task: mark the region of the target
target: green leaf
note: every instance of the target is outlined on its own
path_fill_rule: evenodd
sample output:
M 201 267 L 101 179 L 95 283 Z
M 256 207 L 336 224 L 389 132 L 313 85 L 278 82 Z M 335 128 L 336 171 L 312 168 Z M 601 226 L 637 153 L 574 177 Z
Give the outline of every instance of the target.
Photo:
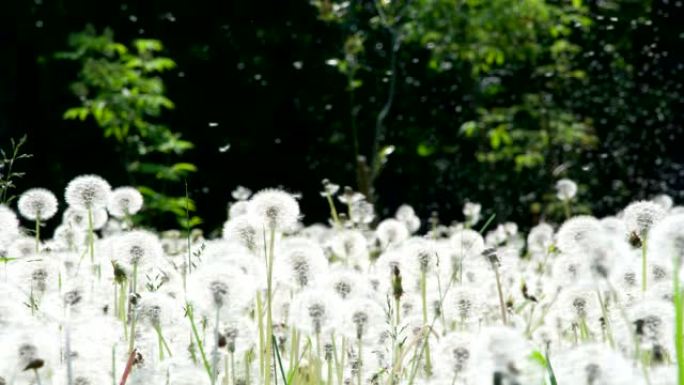
M 478 126 L 476 122 L 474 121 L 469 121 L 464 123 L 463 123 L 460 128 L 460 132 L 464 134 L 468 137 L 471 137 L 475 135 L 476 131 L 478 131 Z
M 432 146 L 430 146 L 424 143 L 420 143 L 417 147 L 416 151 L 419 156 L 423 157 L 427 157 L 435 153 L 436 152 L 436 148 Z
M 88 108 L 84 107 L 75 107 L 73 108 L 69 108 L 63 115 L 63 119 L 67 120 L 71 120 L 78 119 L 82 121 L 86 119 L 89 114 L 89 112 Z
M 162 43 L 158 40 L 150 39 L 136 39 L 133 43 L 139 54 L 140 53 L 157 52 L 163 49 Z
M 545 357 L 540 351 L 536 350 L 530 354 L 529 358 L 531 359 L 543 367 L 546 368 L 547 364 L 546 358 Z

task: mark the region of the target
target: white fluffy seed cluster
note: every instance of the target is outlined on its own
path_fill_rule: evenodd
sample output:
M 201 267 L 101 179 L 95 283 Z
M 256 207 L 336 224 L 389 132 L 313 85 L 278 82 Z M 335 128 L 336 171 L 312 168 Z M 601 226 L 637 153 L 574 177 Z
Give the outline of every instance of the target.
M 46 189 L 40 188 L 33 188 L 26 191 L 20 196 L 17 204 L 19 213 L 25 218 L 33 221 L 38 220 L 47 220 L 53 217 L 56 213 L 58 209 L 58 203 L 57 199 L 53 193 Z
M 65 196 L 69 205 L 52 237 L 37 255 L 33 240 L 24 234 L 12 209 L 0 205 L 0 256 L 10 258 L 0 275 L 0 384 L 49 384 L 59 385 L 120 383 L 126 370 L 128 384 L 174 385 L 235 384 L 263 385 L 262 361 L 267 316 L 266 299 L 272 296 L 273 337 L 277 346 L 274 375 L 281 382 L 280 364 L 293 384 L 550 384 L 549 359 L 558 384 L 648 384 L 643 373 L 648 373 L 652 384 L 676 384 L 676 354 L 674 336 L 673 278 L 681 272 L 674 263 L 684 256 L 684 211 L 678 206 L 638 201 L 613 217 L 576 216 L 560 224 L 540 223 L 524 235 L 514 223 L 493 224 L 482 232 L 472 226 L 479 221 L 481 206 L 467 203 L 463 221 L 441 226 L 434 218 L 422 222 L 410 206 L 402 206 L 393 217 L 373 222 L 367 213 L 304 226 L 295 196 L 273 188 L 252 195 L 241 188 L 219 239 L 186 238 L 178 232 L 160 232 L 116 226 L 119 220 L 141 210 L 142 196 L 130 188 L 110 190 L 108 184 L 98 177 L 85 176 L 71 182 Z M 353 192 L 330 189 L 322 199 L 358 208 L 370 205 Z M 88 208 L 94 218 L 96 267 L 83 257 L 88 250 Z M 268 293 L 266 256 L 272 249 L 274 261 L 272 292 Z M 136 354 L 129 369 L 131 336 Z M 429 232 L 420 233 L 421 224 L 429 223 Z

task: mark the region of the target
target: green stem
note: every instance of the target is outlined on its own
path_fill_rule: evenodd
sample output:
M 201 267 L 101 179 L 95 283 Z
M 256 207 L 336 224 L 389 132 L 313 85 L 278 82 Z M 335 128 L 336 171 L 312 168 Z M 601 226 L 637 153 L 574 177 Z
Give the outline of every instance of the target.
M 608 314 L 607 309 L 600 292 L 597 288 L 597 295 L 602 312 L 602 315 L 604 320 L 607 337 L 609 343 L 612 348 L 614 347 L 614 342 L 611 323 Z
M 338 227 L 341 225 L 334 202 L 330 193 L 326 191 L 326 196 L 328 203 L 330 207 L 331 215 L 334 222 Z
M 426 271 L 421 271 L 420 282 L 422 309 L 423 327 L 428 328 L 427 302 L 426 287 Z M 430 377 L 432 369 L 431 364 L 431 360 L 429 338 L 430 334 L 429 329 L 426 329 L 424 338 L 426 338 L 426 341 L 424 345 L 425 352 L 425 371 L 427 376 Z
M 647 239 L 645 236 L 642 242 L 642 290 L 644 293 L 647 289 L 647 279 L 648 273 L 647 268 L 648 270 L 647 263 Z
M 199 349 L 203 364 L 206 371 L 210 379 L 213 380 L 213 377 L 211 367 L 207 359 L 202 342 L 199 335 L 194 319 L 193 309 L 191 304 L 187 304 L 187 315 L 190 321 L 192 332 Z
M 116 345 L 113 345 L 112 348 L 111 364 L 112 366 L 112 385 L 117 385 L 116 382 Z
M 259 289 L 256 296 L 256 305 L 257 307 L 256 312 L 259 336 L 259 359 L 260 371 L 259 371 L 261 379 L 263 382 L 264 366 L 265 363 L 264 358 L 265 345 L 264 338 L 263 309 L 261 297 L 261 292 Z
M 216 306 L 215 318 L 214 337 L 214 344 L 212 354 L 212 379 L 211 384 L 214 385 L 216 382 L 218 375 L 219 354 L 218 350 L 218 346 L 220 337 L 219 333 L 220 311 L 220 307 Z
M 248 351 L 247 353 L 246 351 L 244 360 L 245 368 L 245 381 L 246 385 L 250 385 L 250 369 L 251 365 L 250 364 L 251 360 L 251 356 Z
M 39 212 L 36 217 L 35 224 L 35 248 L 36 254 L 40 254 L 40 222 L 41 220 Z
M 132 306 L 131 309 L 131 315 L 130 313 L 131 319 L 130 333 L 129 346 L 129 354 L 133 353 L 135 341 L 135 337 L 136 317 L 135 310 Z
M 563 204 L 564 212 L 566 219 L 568 219 L 572 216 L 571 212 L 570 203 L 568 200 L 563 200 Z
M 273 334 L 272 337 L 272 341 L 274 348 L 274 350 L 278 365 L 279 365 L 280 371 L 283 380 L 283 384 L 288 385 L 287 379 L 282 363 L 280 352 L 280 350 L 277 343 L 276 338 Z M 276 381 L 277 383 L 277 378 Z
M 492 265 L 494 270 L 498 295 L 499 299 L 500 309 L 504 326 L 507 325 L 507 314 L 506 307 L 504 299 L 502 287 L 500 281 L 500 276 L 498 268 L 495 263 Z
M 357 360 L 358 358 L 357 375 L 357 385 L 362 385 L 363 366 L 362 345 L 363 347 L 362 338 L 358 338 L 357 341 L 358 351 L 358 355 Z
M 275 227 L 271 225 L 270 232 L 270 236 L 268 250 L 266 257 L 267 269 L 267 313 L 266 336 L 271 336 L 273 333 L 272 306 L 272 296 L 273 292 L 272 283 L 275 235 Z M 270 385 L 272 373 L 271 372 L 271 356 L 273 353 L 273 342 L 271 338 L 267 338 L 266 341 L 265 368 L 264 366 L 265 374 L 265 385 Z
M 163 351 L 164 348 L 170 357 L 172 357 L 172 353 L 164 337 L 161 329 L 161 325 L 155 325 L 154 328 L 158 336 L 160 353 L 160 357 L 163 361 L 164 358 Z
M 684 316 L 683 312 L 684 308 L 682 298 L 682 292 L 680 286 L 681 255 L 674 258 L 675 259 L 673 275 L 673 286 L 674 294 L 673 298 L 675 309 L 675 345 L 678 373 L 678 384 L 684 384 Z
M 184 181 L 185 185 L 185 225 L 187 244 L 187 274 L 189 275 L 192 269 L 191 252 L 191 241 L 190 237 L 191 237 L 190 233 L 191 229 L 190 227 L 189 208 L 189 197 L 187 180 Z
M 89 207 L 87 211 L 88 213 L 88 239 L 91 264 L 94 264 L 94 239 L 93 218 L 92 209 Z
M 235 385 L 236 383 L 235 364 L 234 356 L 234 352 L 230 351 L 232 352 L 229 352 L 230 358 L 230 368 L 232 384 Z

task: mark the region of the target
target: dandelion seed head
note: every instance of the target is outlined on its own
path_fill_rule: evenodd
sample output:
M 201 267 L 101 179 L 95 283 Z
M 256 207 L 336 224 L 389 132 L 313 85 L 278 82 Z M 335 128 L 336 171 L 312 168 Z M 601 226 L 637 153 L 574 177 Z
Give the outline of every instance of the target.
M 69 207 L 64 211 L 63 218 L 63 222 L 77 229 L 88 230 L 89 225 L 88 211 L 73 207 Z M 92 219 L 92 226 L 94 230 L 102 229 L 107 222 L 108 219 L 107 210 L 100 208 L 91 211 Z
M 287 230 L 293 227 L 299 218 L 300 212 L 298 203 L 292 195 L 284 191 L 275 189 L 265 189 L 254 194 L 250 200 L 247 210 L 247 214 L 253 226 L 259 229 L 264 229 Z
M 143 205 L 143 196 L 135 187 L 119 187 L 114 189 L 109 196 L 107 204 L 107 209 L 110 215 L 117 218 L 123 218 L 134 215 L 139 212 Z
M 237 201 L 231 204 L 229 210 L 228 215 L 229 213 L 229 219 L 233 219 L 244 215 L 247 214 L 249 205 L 247 201 L 241 200 L 242 201 Z
M 584 344 L 574 348 L 557 356 L 557 361 L 565 364 L 558 366 L 558 370 L 554 370 L 559 383 L 577 384 L 586 385 L 596 385 L 600 384 L 613 385 L 642 384 L 641 376 L 636 375 L 635 370 L 629 362 L 623 358 L 621 354 L 603 345 L 595 344 Z
M 529 233 L 527 239 L 527 243 L 530 253 L 534 254 L 536 253 L 540 254 L 544 254 L 548 253 L 550 247 L 553 243 L 554 230 L 552 226 L 546 223 L 540 223 L 532 228 Z
M 239 216 L 226 221 L 222 230 L 223 239 L 230 242 L 234 242 L 241 245 L 252 252 L 256 253 L 263 249 L 263 231 L 256 228 L 249 220 L 247 216 Z
M 453 319 L 459 326 L 473 325 L 480 321 L 485 307 L 486 299 L 484 295 L 484 291 L 480 288 L 470 285 L 460 285 L 453 288 L 448 292 L 443 306 L 444 313 L 448 319 Z
M 166 329 L 183 317 L 181 312 L 180 314 L 180 309 L 175 300 L 166 293 L 157 291 L 158 292 L 144 292 L 141 297 L 137 302 L 137 313 L 142 320 L 152 326 L 157 328 L 161 327 Z
M 323 284 L 337 295 L 341 299 L 346 300 L 368 296 L 371 290 L 370 286 L 367 281 L 364 280 L 362 274 L 356 270 L 340 266 L 336 266 L 331 269 L 327 279 L 323 280 Z
M 19 235 L 19 222 L 15 213 L 11 209 L 4 205 L 0 204 L 0 250 L 6 248 L 9 243 L 15 238 Z
M 328 333 L 336 327 L 336 322 L 340 308 L 340 302 L 336 295 L 327 290 L 312 289 L 306 289 L 295 296 L 291 305 L 291 314 L 293 318 L 301 321 L 296 323 L 296 327 L 300 330 L 312 336 Z
M 452 332 L 441 338 L 437 347 L 439 354 L 436 355 L 436 365 L 438 369 L 446 374 L 446 378 L 454 378 L 452 377 L 462 378 L 472 364 L 471 360 L 472 340 L 471 336 L 467 333 Z
M 625 209 L 623 213 L 623 218 L 627 231 L 631 234 L 633 233 L 640 237 L 643 241 L 651 228 L 665 217 L 665 210 L 660 206 L 655 203 L 648 201 L 639 201 L 630 204 Z
M 152 233 L 141 230 L 135 230 L 119 236 L 116 242 L 113 246 L 112 256 L 115 261 L 126 264 L 128 266 L 137 265 L 142 268 L 155 266 L 164 255 L 160 240 Z
M 334 255 L 352 265 L 361 263 L 368 259 L 368 247 L 367 240 L 359 230 L 345 229 L 335 234 L 330 241 L 330 246 Z
M 407 272 L 411 272 L 417 276 L 422 273 L 425 273 L 433 271 L 439 262 L 439 258 L 437 246 L 435 242 L 424 238 L 414 237 L 406 241 L 401 247 L 401 251 L 404 260 L 402 264 Z
M 106 207 L 109 196 L 111 192 L 111 188 L 108 182 L 102 178 L 96 175 L 83 175 L 75 178 L 69 182 L 65 192 L 65 199 L 68 205 L 72 207 L 84 210 L 102 208 Z
M 463 230 L 458 230 L 451 235 L 450 240 L 455 251 L 460 258 L 479 254 L 484 250 L 485 246 L 484 240 L 478 232 L 468 229 L 461 229 Z
M 420 227 L 421 223 L 420 218 L 416 215 L 414 210 L 411 206 L 404 204 L 399 207 L 396 212 L 395 217 L 399 221 L 403 222 L 411 234 L 415 233 Z
M 349 302 L 342 310 L 343 314 L 343 319 L 342 330 L 349 338 L 354 340 L 361 339 L 368 341 L 372 341 L 375 335 L 375 328 L 383 324 L 384 316 L 381 306 L 376 302 L 370 299 L 364 298 L 360 298 Z
M 666 194 L 659 194 L 652 199 L 653 202 L 660 206 L 663 210 L 667 212 L 668 211 L 674 206 L 674 202 L 672 197 Z
M 478 203 L 466 202 L 464 206 L 462 211 L 466 219 L 466 222 L 471 225 L 476 224 L 480 219 L 482 205 Z
M 53 239 L 58 242 L 62 245 L 64 249 L 69 249 L 79 247 L 83 245 L 86 240 L 87 234 L 83 230 L 79 229 L 66 225 L 61 225 L 54 229 Z
M 385 248 L 398 245 L 409 237 L 409 232 L 404 223 L 395 219 L 386 219 L 381 222 L 376 229 L 375 234 L 382 247 Z
M 576 196 L 578 188 L 576 183 L 569 179 L 562 179 L 556 182 L 556 186 L 557 198 L 562 201 L 568 201 L 572 199 Z
M 567 252 L 571 252 L 581 250 L 594 239 L 602 235 L 603 229 L 599 221 L 595 217 L 581 215 L 571 218 L 565 221 L 559 229 L 556 235 L 558 248 L 562 251 Z
M 20 214 L 25 218 L 34 221 L 37 219 L 43 220 L 47 220 L 51 218 L 56 214 L 58 207 L 58 201 L 54 194 L 49 190 L 42 188 L 33 188 L 24 192 L 19 198 L 17 206 Z
M 279 249 L 278 257 L 275 262 L 277 275 L 276 279 L 284 285 L 299 288 L 311 285 L 322 278 L 327 276 L 328 263 L 324 253 L 320 246 L 316 243 L 310 240 L 303 238 L 288 238 L 282 242 Z
M 629 308 L 627 312 L 634 333 L 641 344 L 643 349 L 652 349 L 656 346 L 667 351 L 668 355 L 674 354 L 674 342 L 671 337 L 671 332 L 674 327 L 674 316 L 672 313 L 672 304 L 663 300 L 642 300 Z
M 684 258 L 684 214 L 676 214 L 667 217 L 653 226 L 648 236 L 649 240 L 647 244 L 649 256 L 658 261 L 662 261 L 670 265 L 675 258 Z

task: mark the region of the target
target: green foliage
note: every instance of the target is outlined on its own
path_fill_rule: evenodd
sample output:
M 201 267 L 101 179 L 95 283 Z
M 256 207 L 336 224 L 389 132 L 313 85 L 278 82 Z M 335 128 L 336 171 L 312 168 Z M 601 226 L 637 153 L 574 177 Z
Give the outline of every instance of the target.
M 596 147 L 598 140 L 594 132 L 593 121 L 576 113 L 562 101 L 562 91 L 584 86 L 587 75 L 578 65 L 577 56 L 582 51 L 572 38 L 592 27 L 588 10 L 581 0 L 552 2 L 541 0 L 424 0 L 420 1 L 374 1 L 372 6 L 363 7 L 345 2 L 320 1 L 311 3 L 319 10 L 319 19 L 345 27 L 351 24 L 343 48 L 344 57 L 328 61 L 347 77 L 348 90 L 352 92 L 363 85 L 360 72 L 371 72 L 364 45 L 371 46 L 388 34 L 390 43 L 383 42 L 388 52 L 390 70 L 381 67 L 377 72 L 383 81 L 390 85 L 390 97 L 394 96 L 392 86 L 402 67 L 393 61 L 403 59 L 395 54 L 399 47 L 412 52 L 423 50 L 428 54 L 427 68 L 432 70 L 432 74 L 452 83 L 457 76 L 459 84 L 469 85 L 472 89 L 459 89 L 472 95 L 475 108 L 465 113 L 454 125 L 454 131 L 459 133 L 454 142 L 427 140 L 414 136 L 406 140 L 413 145 L 415 155 L 421 158 L 433 158 L 458 152 L 471 143 L 474 148 L 474 157 L 480 164 L 494 167 L 513 182 L 522 174 L 528 175 L 524 178 L 551 181 L 560 175 L 554 174 L 563 163 L 572 162 L 579 149 L 591 149 Z M 374 139 L 385 138 L 384 132 L 376 127 Z M 543 200 L 548 205 L 555 200 Z
M 65 111 L 63 119 L 83 121 L 91 117 L 105 136 L 115 141 L 128 171 L 146 200 L 147 219 L 170 214 L 175 216 L 179 224 L 185 223 L 185 197 L 168 195 L 164 192 L 168 184 L 179 182 L 198 170 L 194 164 L 183 162 L 172 163 L 172 156 L 178 156 L 193 148 L 193 143 L 182 139 L 180 134 L 157 121 L 163 112 L 174 108 L 174 104 L 165 94 L 164 82 L 159 75 L 174 68 L 176 64 L 172 59 L 157 55 L 164 49 L 161 41 L 149 39 L 135 39 L 130 48 L 114 40 L 112 31 L 106 30 L 99 35 L 90 26 L 85 31 L 71 35 L 69 39 L 70 51 L 56 54 L 57 58 L 76 61 L 81 65 L 77 81 L 72 84 L 72 91 L 80 99 L 80 104 Z M 191 223 L 197 224 L 201 222 L 198 217 L 191 217 Z M 195 210 L 194 202 L 189 202 L 190 212 Z M 155 181 L 155 187 L 150 186 Z
M 465 122 L 461 127 L 461 131 L 466 137 L 477 139 L 478 147 L 476 154 L 478 161 L 488 163 L 513 162 L 516 172 L 544 166 L 553 150 L 567 146 L 583 148 L 590 148 L 596 145 L 597 139 L 592 132 L 590 121 L 583 120 L 567 111 L 543 105 L 538 95 L 526 95 L 523 102 L 518 105 L 478 110 L 478 120 Z
M 22 177 L 26 174 L 22 172 L 17 172 L 14 168 L 16 161 L 32 157 L 32 154 L 21 153 L 21 147 L 26 143 L 27 137 L 25 135 L 17 141 L 10 139 L 11 143 L 11 147 L 8 152 L 0 148 L 0 156 L 2 157 L 0 160 L 0 204 L 10 205 L 16 196 L 11 194 L 10 190 L 16 188 L 15 180 Z

